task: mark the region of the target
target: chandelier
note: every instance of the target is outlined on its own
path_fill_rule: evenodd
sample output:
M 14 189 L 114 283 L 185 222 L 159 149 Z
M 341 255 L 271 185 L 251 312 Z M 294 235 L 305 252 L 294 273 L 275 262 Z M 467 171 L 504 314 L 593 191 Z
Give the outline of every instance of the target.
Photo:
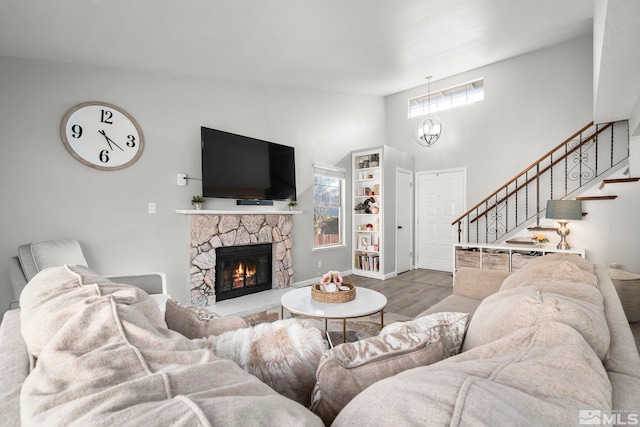
M 430 147 L 434 146 L 442 135 L 443 127 L 439 119 L 436 117 L 431 116 L 430 112 L 431 98 L 431 92 L 430 87 L 431 75 L 427 77 L 428 83 L 428 99 L 427 103 L 428 109 L 427 117 L 423 120 L 419 122 L 414 130 L 414 137 L 419 144 L 426 147 Z

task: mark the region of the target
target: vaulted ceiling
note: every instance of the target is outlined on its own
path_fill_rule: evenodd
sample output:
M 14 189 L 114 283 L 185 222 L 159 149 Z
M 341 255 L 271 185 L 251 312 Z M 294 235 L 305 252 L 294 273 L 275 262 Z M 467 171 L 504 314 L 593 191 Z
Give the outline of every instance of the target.
M 426 74 L 436 80 L 593 32 L 594 4 L 591 0 L 343 0 L 134 0 L 1 0 L 0 5 L 0 55 L 155 72 L 181 76 L 199 76 L 281 86 L 376 95 L 386 95 L 423 84 Z M 611 79 L 605 65 L 599 72 L 603 79 Z M 611 5 L 625 0 L 596 0 Z M 615 40 L 607 51 L 603 58 L 615 51 Z M 606 85 L 597 87 L 598 92 L 607 90 Z

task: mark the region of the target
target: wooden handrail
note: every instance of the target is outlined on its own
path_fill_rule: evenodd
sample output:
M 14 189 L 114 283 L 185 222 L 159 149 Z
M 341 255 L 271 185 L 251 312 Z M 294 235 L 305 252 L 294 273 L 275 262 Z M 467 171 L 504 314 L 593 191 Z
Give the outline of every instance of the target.
M 575 138 L 593 126 L 593 120 L 589 123 L 542 156 L 505 184 L 477 204 L 452 222 L 453 226 L 472 213 L 476 209 L 488 201 L 502 191 L 519 178 L 524 175 L 539 164 L 541 162 Z M 611 126 L 613 125 L 609 122 L 608 124 L 589 137 L 589 140 Z M 478 215 L 474 220 L 475 220 L 482 215 Z M 546 171 L 550 166 L 545 169 Z M 486 210 L 485 212 L 482 214 L 486 214 Z
M 496 206 L 502 203 L 521 189 L 533 182 L 549 170 L 558 163 L 567 158 L 581 147 L 588 143 L 601 133 L 610 127 L 613 123 L 609 123 L 604 126 L 585 139 L 578 145 L 554 161 L 530 178 L 524 183 L 514 189 L 499 200 L 491 207 L 478 214 L 470 223 L 474 223 L 480 218 L 485 215 Z M 533 164 L 527 169 L 509 182 L 467 213 L 451 224 L 453 225 L 469 214 L 475 209 L 506 188 L 520 177 L 537 165 L 564 145 L 556 146 L 556 149 L 548 153 L 545 157 L 541 158 L 538 162 Z M 571 141 L 576 135 L 575 135 L 565 141 L 565 144 Z

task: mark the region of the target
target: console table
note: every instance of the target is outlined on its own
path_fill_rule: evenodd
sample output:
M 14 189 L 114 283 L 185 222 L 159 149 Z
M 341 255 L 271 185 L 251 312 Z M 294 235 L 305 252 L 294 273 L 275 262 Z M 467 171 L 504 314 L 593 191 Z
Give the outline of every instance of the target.
M 552 253 L 563 253 L 574 254 L 578 256 L 585 257 L 585 250 L 581 248 L 572 248 L 568 250 L 562 250 L 551 247 L 541 247 L 525 245 L 498 245 L 467 243 L 458 243 L 453 245 L 454 275 L 456 270 L 461 267 L 470 267 L 484 269 L 492 269 L 512 272 L 522 267 L 533 258 Z

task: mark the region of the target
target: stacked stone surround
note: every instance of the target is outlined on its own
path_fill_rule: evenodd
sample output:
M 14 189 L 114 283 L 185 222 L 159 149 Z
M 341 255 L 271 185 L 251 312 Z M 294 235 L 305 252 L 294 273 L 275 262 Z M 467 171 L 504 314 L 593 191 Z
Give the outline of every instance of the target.
M 221 215 L 190 215 L 190 263 L 191 303 L 198 306 L 207 306 L 215 303 L 215 272 L 216 258 L 215 249 L 219 247 L 247 245 L 257 243 L 272 243 L 272 254 L 273 288 L 285 288 L 292 284 L 293 271 L 292 266 L 292 222 L 291 215 L 266 214 L 262 215 L 246 215 L 225 214 Z

